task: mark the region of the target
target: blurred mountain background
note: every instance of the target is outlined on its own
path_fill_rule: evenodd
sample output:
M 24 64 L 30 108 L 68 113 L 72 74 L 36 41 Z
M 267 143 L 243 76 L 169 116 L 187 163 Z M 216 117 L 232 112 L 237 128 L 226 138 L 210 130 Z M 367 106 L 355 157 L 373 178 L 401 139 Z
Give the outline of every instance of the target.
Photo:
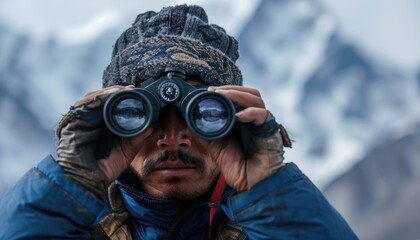
M 243 72 L 246 85 L 260 89 L 268 107 L 286 128 L 294 142 L 293 149 L 286 149 L 286 160 L 296 162 L 344 216 L 361 239 L 420 239 L 420 212 L 416 205 L 420 190 L 420 61 L 420 2 L 413 0 L 359 1 L 318 0 L 252 0 L 246 1 L 199 0 L 183 2 L 202 5 L 209 15 L 209 21 L 221 25 L 239 40 L 241 57 L 238 63 Z M 35 3 L 25 0 L 0 0 L 0 196 L 30 168 L 34 166 L 47 154 L 54 154 L 56 141 L 53 128 L 72 104 L 87 92 L 100 88 L 103 69 L 109 63 L 113 42 L 133 21 L 137 13 L 149 10 L 159 11 L 161 7 L 175 3 L 161 0 L 147 3 L 137 3 L 133 1 L 89 1 L 55 2 L 51 0 L 40 0 Z

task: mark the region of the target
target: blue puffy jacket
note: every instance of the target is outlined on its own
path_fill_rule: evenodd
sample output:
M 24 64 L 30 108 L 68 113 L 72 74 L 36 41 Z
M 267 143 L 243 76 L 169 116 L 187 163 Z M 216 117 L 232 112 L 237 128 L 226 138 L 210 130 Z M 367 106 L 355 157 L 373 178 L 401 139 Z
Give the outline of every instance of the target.
M 138 191 L 128 176 L 123 176 L 115 185 L 125 207 L 120 216 L 127 216 L 121 219 L 111 214 L 119 210 L 111 205 L 107 195 L 101 199 L 85 191 L 82 186 L 67 177 L 50 155 L 36 167 L 31 170 L 11 189 L 0 200 L 0 239 L 33 239 L 48 238 L 91 239 L 93 230 L 102 222 L 118 222 L 117 226 L 128 226 L 129 233 L 133 238 L 148 239 L 159 239 L 169 233 L 175 239 L 208 239 L 208 205 L 199 203 L 185 215 L 186 206 L 177 202 L 151 198 Z M 220 219 L 228 215 L 228 220 L 241 227 L 248 239 L 358 239 L 345 221 L 311 182 L 293 163 L 288 163 L 278 172 L 257 184 L 248 192 L 236 194 L 229 187 L 225 190 L 223 203 L 216 215 Z M 182 215 L 182 220 L 175 219 Z M 178 227 L 171 229 L 173 225 Z

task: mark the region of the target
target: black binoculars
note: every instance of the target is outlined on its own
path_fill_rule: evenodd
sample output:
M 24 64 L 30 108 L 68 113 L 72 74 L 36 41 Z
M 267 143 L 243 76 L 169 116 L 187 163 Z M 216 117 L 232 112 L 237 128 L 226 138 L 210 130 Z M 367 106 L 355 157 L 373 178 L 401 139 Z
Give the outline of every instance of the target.
M 193 86 L 186 83 L 186 72 L 179 68 L 167 68 L 165 71 L 165 76 L 155 81 L 147 81 L 139 88 L 129 91 L 125 91 L 119 92 L 111 96 L 105 103 L 103 114 L 105 123 L 108 129 L 114 134 L 121 137 L 133 137 L 145 131 L 152 123 L 156 121 L 162 108 L 169 104 L 179 108 L 187 125 L 192 132 L 201 138 L 209 140 L 221 139 L 230 134 L 235 125 L 235 113 L 240 109 L 223 95 L 213 92 L 208 92 L 206 86 Z

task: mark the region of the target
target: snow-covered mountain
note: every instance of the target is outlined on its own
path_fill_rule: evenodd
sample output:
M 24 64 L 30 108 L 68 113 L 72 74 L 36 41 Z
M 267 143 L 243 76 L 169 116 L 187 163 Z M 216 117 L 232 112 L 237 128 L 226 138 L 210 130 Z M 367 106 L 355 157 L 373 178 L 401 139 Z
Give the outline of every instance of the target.
M 418 165 L 415 161 L 420 157 L 418 139 L 420 116 L 420 69 L 413 73 L 392 63 L 390 59 L 378 58 L 343 35 L 334 15 L 318 0 L 263 0 L 238 35 L 241 57 L 238 63 L 243 71 L 245 84 L 260 89 L 268 107 L 286 128 L 294 141 L 294 148 L 286 150 L 286 159 L 297 163 L 318 186 L 324 187 L 328 197 L 350 222 L 362 239 L 373 239 L 383 226 L 401 226 L 389 220 L 381 223 L 386 206 L 395 206 L 395 211 L 404 205 L 404 215 L 417 195 L 415 182 L 418 178 Z M 110 58 L 112 43 L 127 26 L 114 23 L 89 38 L 78 42 L 66 41 L 66 35 L 53 35 L 46 39 L 41 39 L 12 30 L 0 24 L 0 136 L 0 195 L 31 167 L 35 165 L 47 154 L 54 154 L 55 144 L 54 127 L 71 104 L 82 97 L 86 92 L 100 88 L 102 73 Z M 368 222 L 376 222 L 377 228 L 367 229 Z M 419 225 L 420 219 L 412 217 L 413 225 Z M 393 199 L 403 193 L 404 200 Z
M 331 180 L 332 177 L 345 171 L 364 155 L 368 150 L 399 131 L 403 131 L 404 125 L 412 121 L 420 121 L 418 81 L 417 83 L 413 73 L 406 73 L 391 65 L 384 59 L 376 59 L 364 52 L 355 45 L 343 38 L 333 16 L 317 1 L 267 0 L 262 2 L 255 14 L 239 37 L 242 59 L 239 63 L 243 70 L 248 83 L 262 89 L 264 95 L 268 96 L 270 108 L 290 132 L 296 147 L 288 152 L 288 159 L 298 162 L 318 184 L 322 185 Z
M 335 180 L 323 190 L 325 194 L 346 217 L 348 221 L 357 232 L 361 239 L 371 240 L 418 239 L 420 235 L 420 230 L 418 226 L 420 222 L 420 210 L 417 206 L 420 195 L 418 184 L 420 180 L 420 124 L 412 126 L 410 133 L 397 139 L 387 141 L 368 152 L 366 156 L 349 171 Z
M 54 154 L 56 141 L 54 130 L 56 124 L 74 101 L 78 100 L 88 91 L 99 89 L 101 85 L 102 72 L 109 60 L 112 45 L 119 33 L 114 29 L 110 29 L 92 41 L 77 45 L 70 45 L 57 41 L 54 37 L 41 41 L 36 40 L 25 34 L 12 31 L 0 25 L 0 109 L 2 113 L 0 120 L 0 174 L 1 178 L 0 189 L 1 193 L 19 178 L 27 170 L 48 154 Z
M 395 65 L 390 64 L 391 59 L 378 58 L 364 51 L 356 44 L 347 39 L 342 35 L 334 17 L 318 1 L 294 0 L 264 0 L 239 36 L 242 58 L 239 63 L 249 84 L 261 89 L 263 94 L 269 100 L 268 105 L 279 120 L 284 124 L 295 141 L 294 148 L 286 151 L 286 159 L 296 162 L 319 187 L 325 186 L 327 196 L 349 222 L 361 239 L 417 239 L 420 235 L 416 227 L 420 222 L 418 212 L 409 210 L 416 208 L 415 202 L 418 198 L 418 161 L 420 157 L 418 136 L 420 123 L 420 91 L 419 72 L 407 72 Z

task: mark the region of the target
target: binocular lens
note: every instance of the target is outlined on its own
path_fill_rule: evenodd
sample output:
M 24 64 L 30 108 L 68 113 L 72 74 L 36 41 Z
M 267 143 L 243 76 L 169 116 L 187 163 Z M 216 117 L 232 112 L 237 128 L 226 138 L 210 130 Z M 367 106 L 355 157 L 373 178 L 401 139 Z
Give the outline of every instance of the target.
M 144 106 L 142 101 L 137 99 L 133 99 L 129 98 L 121 101 L 113 110 L 111 114 L 112 118 L 118 126 L 128 131 L 137 129 L 141 127 L 146 121 L 146 115 Z
M 111 132 L 120 137 L 133 137 L 144 131 L 151 123 L 153 116 L 151 103 L 147 98 L 147 93 L 142 93 L 134 90 L 132 91 L 124 91 L 117 93 L 109 98 L 105 104 L 103 113 L 104 115 L 104 120 L 107 127 Z
M 128 138 L 133 137 L 145 131 L 152 123 L 158 119 L 161 112 L 165 106 L 172 106 L 176 107 L 180 110 L 187 125 L 193 134 L 207 140 L 214 140 L 223 138 L 229 134 L 235 125 L 235 114 L 236 110 L 234 104 L 226 97 L 217 93 L 207 91 L 207 88 L 199 88 L 191 86 L 180 79 L 169 79 L 164 78 L 144 88 L 134 89 L 130 91 L 123 91 L 116 93 L 106 101 L 103 112 L 104 116 L 104 121 L 108 129 L 115 135 Z
M 194 107 L 192 115 L 193 120 L 197 129 L 204 133 L 214 133 L 219 131 L 223 129 L 227 125 L 228 121 L 228 110 L 225 105 L 221 102 L 217 100 L 213 99 L 205 99 L 201 101 Z
M 224 138 L 232 129 L 235 123 L 235 109 L 233 103 L 224 96 L 213 92 L 201 91 L 195 95 L 195 96 L 188 100 L 188 105 L 185 109 L 185 119 L 192 132 L 204 139 L 213 140 Z

